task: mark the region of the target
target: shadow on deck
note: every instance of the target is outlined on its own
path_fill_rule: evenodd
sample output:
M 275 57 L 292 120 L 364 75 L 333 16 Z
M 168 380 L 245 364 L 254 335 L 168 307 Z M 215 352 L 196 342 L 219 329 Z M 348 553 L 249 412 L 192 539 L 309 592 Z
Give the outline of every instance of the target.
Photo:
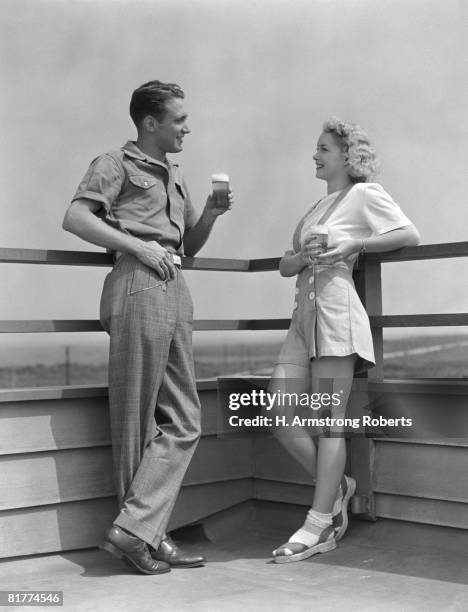
M 382 519 L 376 523 L 352 520 L 347 534 L 335 550 L 299 563 L 277 565 L 270 562 L 270 551 L 285 540 L 303 520 L 304 507 L 278 503 L 251 501 L 209 517 L 203 523 L 203 528 L 183 528 L 173 534 L 186 550 L 202 550 L 210 562 L 203 568 L 176 570 L 162 576 L 144 576 L 135 573 L 118 560 L 96 548 L 57 554 L 18 558 L 0 562 L 3 589 L 64 590 L 64 611 L 178 611 L 191 610 L 197 612 L 251 611 L 279 609 L 286 611 L 383 610 L 466 611 L 468 575 L 467 549 L 468 533 L 464 530 Z

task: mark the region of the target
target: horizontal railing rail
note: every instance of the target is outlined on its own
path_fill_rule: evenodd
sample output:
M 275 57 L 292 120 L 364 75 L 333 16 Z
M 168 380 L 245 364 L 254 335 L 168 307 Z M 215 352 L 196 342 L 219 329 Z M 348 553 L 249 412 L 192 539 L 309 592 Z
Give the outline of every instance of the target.
M 91 266 L 104 267 L 113 265 L 113 256 L 107 253 L 88 251 L 49 250 L 35 249 L 0 248 L 0 263 Z M 381 262 L 395 262 L 433 259 L 452 258 L 468 256 L 468 241 L 463 242 L 444 243 L 402 248 L 391 252 L 368 253 L 358 261 L 358 268 L 364 261 Z M 254 272 L 273 271 L 278 269 L 280 257 L 253 259 L 208 258 L 199 257 L 195 258 L 182 257 L 183 269 L 219 271 Z
M 36 333 L 59 332 L 89 332 L 104 331 L 98 320 L 87 319 L 85 320 L 73 319 L 71 320 L 0 320 L 0 333 Z M 199 319 L 194 321 L 193 329 L 196 331 L 220 330 L 270 330 L 287 329 L 291 319 L 218 319 L 214 320 L 208 319 Z
M 438 326 L 442 327 L 449 326 L 464 326 L 468 325 L 468 313 L 447 313 L 443 314 L 424 314 L 402 315 L 370 315 L 371 326 L 379 328 L 394 327 L 425 327 Z
M 380 263 L 463 257 L 468 255 L 468 241 L 408 247 L 385 253 L 369 253 L 360 257 L 355 267 L 358 291 L 367 307 L 376 299 L 381 302 Z M 113 265 L 113 254 L 99 252 L 10 248 L 0 248 L 0 263 L 11 264 L 26 264 L 105 267 Z M 382 315 L 379 307 L 371 306 L 368 310 L 372 329 L 377 330 L 387 327 L 462 326 L 468 325 L 468 313 L 444 313 L 401 315 Z M 280 258 L 243 259 L 182 257 L 182 269 L 189 270 L 229 272 L 264 272 L 277 270 Z M 103 331 L 100 322 L 96 320 L 64 320 L 49 319 L 45 320 L 0 320 L 0 333 L 88 332 Z M 288 328 L 290 319 L 283 318 L 274 319 L 199 319 L 194 321 L 194 331 L 222 330 L 280 330 Z M 369 301 L 369 294 L 373 294 L 373 298 Z M 375 265 L 379 269 L 376 274 Z
M 0 248 L 0 263 L 35 264 L 52 265 L 90 266 L 101 267 L 112 266 L 114 262 L 114 257 L 111 253 L 71 251 L 28 249 Z M 231 271 L 244 272 L 249 271 L 250 260 L 238 259 L 204 258 L 196 258 L 184 257 L 182 259 L 184 269 L 219 271 Z
M 440 243 L 425 245 L 421 245 L 413 247 L 407 247 L 389 252 L 367 253 L 365 257 L 367 261 L 372 261 L 384 263 L 389 262 L 395 262 L 434 259 L 452 258 L 468 256 L 468 241 L 462 241 L 464 242 Z
M 88 319 L 72 319 L 70 320 L 0 320 L 0 333 L 37 333 L 60 332 L 93 332 L 104 331 L 98 320 Z M 379 316 L 369 315 L 370 323 L 373 328 L 406 327 L 441 327 L 468 326 L 468 313 L 451 313 L 449 314 L 398 315 L 383 315 Z M 194 321 L 193 327 L 194 331 L 215 331 L 248 330 L 252 331 L 267 330 L 283 330 L 289 328 L 290 318 L 269 319 L 198 319 Z

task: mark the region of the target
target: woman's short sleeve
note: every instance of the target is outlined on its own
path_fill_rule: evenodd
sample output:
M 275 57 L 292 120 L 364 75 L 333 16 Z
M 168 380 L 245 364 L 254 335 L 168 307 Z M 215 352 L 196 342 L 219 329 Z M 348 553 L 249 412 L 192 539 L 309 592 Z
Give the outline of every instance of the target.
M 366 221 L 373 233 L 377 235 L 383 234 L 392 230 L 407 226 L 412 224 L 411 220 L 404 214 L 399 206 L 394 201 L 388 193 L 378 183 L 371 183 L 367 184 L 363 184 L 363 212 Z
M 112 205 L 119 194 L 124 181 L 123 175 L 113 157 L 107 154 L 98 157 L 92 161 L 75 194 L 71 201 L 79 199 L 89 199 L 99 202 L 108 213 Z

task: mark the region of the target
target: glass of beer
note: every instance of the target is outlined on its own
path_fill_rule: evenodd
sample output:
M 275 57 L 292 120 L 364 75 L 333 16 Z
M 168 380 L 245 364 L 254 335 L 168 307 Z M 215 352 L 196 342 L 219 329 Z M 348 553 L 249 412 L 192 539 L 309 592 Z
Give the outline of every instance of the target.
M 316 245 L 320 248 L 317 251 L 317 255 L 327 252 L 329 234 L 328 229 L 326 225 L 311 225 L 307 230 L 306 234 L 304 238 L 304 244 L 312 245 Z M 310 264 L 313 265 L 316 261 L 314 256 L 309 256 Z
M 216 173 L 218 174 L 213 174 L 211 178 L 212 182 L 212 188 L 213 194 L 217 208 L 223 208 L 227 209 L 229 206 L 229 201 L 228 196 L 230 188 L 229 178 L 228 174 L 224 173 Z

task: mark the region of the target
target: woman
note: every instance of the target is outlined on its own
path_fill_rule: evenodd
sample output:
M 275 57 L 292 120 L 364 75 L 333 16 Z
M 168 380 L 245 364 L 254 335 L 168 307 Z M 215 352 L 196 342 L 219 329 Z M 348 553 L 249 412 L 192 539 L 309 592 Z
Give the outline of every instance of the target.
M 293 238 L 293 250 L 287 251 L 280 262 L 280 274 L 286 277 L 297 275 L 296 300 L 290 327 L 274 371 L 270 389 L 284 393 L 325 393 L 340 400 L 329 406 L 331 421 L 344 417 L 354 374 L 375 365 L 369 320 L 355 290 L 352 278 L 353 265 L 360 252 L 388 251 L 419 244 L 419 232 L 379 184 L 369 182 L 376 169 L 375 153 L 367 136 L 359 126 L 334 119 L 324 124 L 314 157 L 317 177 L 327 182 L 327 196 L 314 205 L 300 221 Z M 277 563 L 296 561 L 333 549 L 347 528 L 347 505 L 355 489 L 355 480 L 344 475 L 346 448 L 343 428 L 332 426 L 328 435 L 313 438 L 296 427 L 280 427 L 275 434 L 285 447 L 308 471 L 315 481 L 315 491 L 312 506 L 303 525 L 290 537 L 288 542 L 273 551 L 273 560 Z M 317 224 L 325 224 L 328 232 L 328 249 L 324 252 L 317 243 Z

